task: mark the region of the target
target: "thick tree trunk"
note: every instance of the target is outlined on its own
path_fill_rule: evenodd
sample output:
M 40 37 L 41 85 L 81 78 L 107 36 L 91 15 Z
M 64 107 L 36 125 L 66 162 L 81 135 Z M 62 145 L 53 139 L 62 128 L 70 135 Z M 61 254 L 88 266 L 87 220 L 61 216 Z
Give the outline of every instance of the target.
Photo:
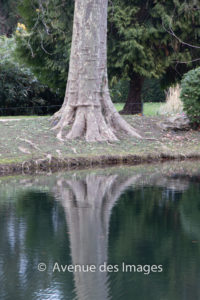
M 142 113 L 142 99 L 141 95 L 144 78 L 139 75 L 140 74 L 134 73 L 133 74 L 131 77 L 130 83 L 128 96 L 127 100 L 123 109 L 120 113 L 123 114 L 135 114 Z
M 113 141 L 117 140 L 116 132 L 122 131 L 136 137 L 140 137 L 130 125 L 123 120 L 116 110 L 110 98 L 108 86 L 107 67 L 107 10 L 108 0 L 75 0 L 75 7 L 72 44 L 69 71 L 65 98 L 62 108 L 53 117 L 53 121 L 56 125 L 54 128 L 59 130 L 57 137 L 63 140 L 63 131 L 68 125 L 72 125 L 71 130 L 67 133 L 66 138 L 72 139 L 80 137 L 84 137 L 87 141 Z

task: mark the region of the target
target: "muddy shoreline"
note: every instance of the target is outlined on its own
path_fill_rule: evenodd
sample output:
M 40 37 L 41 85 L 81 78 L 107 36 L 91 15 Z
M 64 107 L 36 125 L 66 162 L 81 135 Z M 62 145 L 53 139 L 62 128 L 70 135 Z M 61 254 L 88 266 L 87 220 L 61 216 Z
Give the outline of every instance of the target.
M 200 154 L 182 155 L 183 154 L 175 155 L 170 155 L 162 153 L 160 155 L 156 156 L 149 155 L 145 156 L 131 155 L 109 155 L 103 156 L 67 158 L 62 159 L 54 157 L 49 158 L 29 160 L 20 163 L 0 164 L 0 176 L 16 175 L 23 174 L 35 174 L 39 172 L 54 172 L 66 170 L 70 171 L 76 169 L 89 169 L 99 167 L 108 167 L 120 165 L 128 165 L 132 166 L 141 164 L 162 163 L 168 161 L 188 161 L 186 160 L 195 161 L 200 161 Z

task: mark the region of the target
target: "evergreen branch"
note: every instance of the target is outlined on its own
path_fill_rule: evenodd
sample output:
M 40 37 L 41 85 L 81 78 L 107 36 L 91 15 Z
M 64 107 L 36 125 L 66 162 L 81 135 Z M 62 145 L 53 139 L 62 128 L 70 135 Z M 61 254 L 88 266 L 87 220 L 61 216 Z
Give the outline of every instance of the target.
M 167 30 L 167 29 L 164 25 L 162 21 L 162 25 L 166 32 L 167 32 L 174 37 L 182 44 L 192 48 L 200 49 L 200 46 L 193 45 L 185 42 L 180 39 L 174 32 L 171 27 L 172 26 L 169 26 L 169 30 Z
M 47 34 L 50 35 L 51 35 L 49 32 L 49 28 L 45 21 L 44 22 L 45 11 L 43 6 L 41 0 L 37 1 L 39 2 L 39 6 L 42 12 L 42 16 L 41 20 L 45 28 Z M 48 8 L 48 3 L 47 6 Z
M 185 42 L 180 39 L 174 32 L 170 26 L 170 31 L 172 35 L 173 36 L 182 44 L 187 46 L 190 47 L 198 49 L 200 49 L 200 46 L 193 45 Z
M 50 55 L 54 55 L 54 53 L 51 53 L 47 51 L 44 47 L 42 34 L 40 30 L 39 29 L 39 33 L 41 38 L 41 44 L 40 42 L 42 50 L 47 54 Z
M 200 58 L 198 58 L 193 60 L 187 61 L 174 61 L 174 62 L 182 64 L 186 64 L 195 62 L 200 60 Z

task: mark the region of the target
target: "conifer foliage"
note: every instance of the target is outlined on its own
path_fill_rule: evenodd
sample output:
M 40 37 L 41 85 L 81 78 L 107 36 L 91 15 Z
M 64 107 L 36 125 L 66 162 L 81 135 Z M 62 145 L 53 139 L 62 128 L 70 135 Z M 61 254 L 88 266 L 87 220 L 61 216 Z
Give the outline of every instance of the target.
M 65 1 L 61 0 L 22 0 L 19 2 L 18 9 L 19 13 L 22 18 L 22 21 L 25 26 L 25 30 L 21 30 L 17 35 L 17 54 L 21 61 L 31 67 L 34 73 L 40 81 L 46 84 L 57 92 L 64 98 L 64 95 L 68 70 L 71 44 L 72 32 L 74 1 L 70 0 Z
M 196 1 L 191 0 L 187 1 L 171 0 L 167 1 L 161 0 L 133 0 L 115 0 L 110 8 L 109 39 L 109 69 L 111 74 L 119 78 L 126 77 L 130 80 L 130 88 L 128 98 L 124 108 L 122 112 L 126 114 L 141 112 L 141 93 L 143 82 L 145 77 L 151 77 L 158 78 L 163 77 L 164 84 L 170 84 L 178 79 L 180 80 L 183 74 L 200 62 L 199 60 L 193 63 L 188 62 L 200 57 L 200 50 L 187 44 L 194 44 L 199 45 L 200 37 L 200 4 Z

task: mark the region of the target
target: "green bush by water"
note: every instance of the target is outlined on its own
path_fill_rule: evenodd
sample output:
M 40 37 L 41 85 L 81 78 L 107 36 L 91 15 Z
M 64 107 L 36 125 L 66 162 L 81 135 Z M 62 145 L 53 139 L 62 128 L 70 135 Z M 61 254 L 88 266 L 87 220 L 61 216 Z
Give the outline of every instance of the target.
M 197 68 L 192 70 L 187 73 L 183 78 L 181 84 L 181 99 L 183 103 L 183 108 L 191 122 L 194 126 L 199 126 L 200 124 L 200 67 Z

